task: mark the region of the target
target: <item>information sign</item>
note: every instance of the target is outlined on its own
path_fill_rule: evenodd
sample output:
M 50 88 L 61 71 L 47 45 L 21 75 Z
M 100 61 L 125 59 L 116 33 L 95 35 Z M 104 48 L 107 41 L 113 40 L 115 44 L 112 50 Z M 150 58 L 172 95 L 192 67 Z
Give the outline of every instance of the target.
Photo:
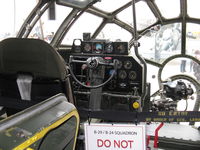
M 84 124 L 85 132 L 85 142 L 86 150 L 136 150 L 146 150 L 146 130 L 145 125 L 124 124 L 100 124 L 102 123 L 97 124 L 92 123 L 90 124 L 86 123 Z

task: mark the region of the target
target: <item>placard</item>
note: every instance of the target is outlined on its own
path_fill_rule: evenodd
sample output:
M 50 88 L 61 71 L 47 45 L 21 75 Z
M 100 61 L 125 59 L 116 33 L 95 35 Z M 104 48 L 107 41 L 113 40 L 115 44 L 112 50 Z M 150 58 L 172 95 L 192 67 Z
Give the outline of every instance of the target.
M 146 150 L 146 130 L 145 125 L 124 124 L 101 124 L 93 123 L 89 125 L 90 124 L 86 123 L 84 124 L 85 134 L 85 146 L 86 150 L 124 150 L 122 149 L 129 150 Z

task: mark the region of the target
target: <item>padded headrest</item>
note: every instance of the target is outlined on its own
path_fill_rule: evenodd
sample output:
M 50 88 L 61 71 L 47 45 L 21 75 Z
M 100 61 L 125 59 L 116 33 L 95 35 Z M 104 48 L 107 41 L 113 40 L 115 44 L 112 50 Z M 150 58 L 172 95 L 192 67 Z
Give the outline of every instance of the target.
M 62 80 L 66 78 L 67 73 L 64 60 L 62 58 L 56 51 L 56 50 L 47 43 L 44 41 L 37 39 L 30 39 L 14 38 L 10 38 L 4 40 L 0 42 L 0 74 L 12 74 L 25 73 L 29 73 L 33 75 L 34 77 L 51 78 L 60 79 Z

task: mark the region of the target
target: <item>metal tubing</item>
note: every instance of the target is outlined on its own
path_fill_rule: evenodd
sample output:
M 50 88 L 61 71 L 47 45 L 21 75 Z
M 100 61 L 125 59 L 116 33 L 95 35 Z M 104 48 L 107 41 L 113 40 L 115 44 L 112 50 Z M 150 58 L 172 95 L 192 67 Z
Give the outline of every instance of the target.
M 143 70 L 144 75 L 143 73 L 143 83 L 142 88 L 143 86 L 141 98 L 143 102 L 142 101 L 142 105 L 143 107 L 143 103 L 147 94 L 146 91 L 147 91 L 146 87 L 147 89 L 146 84 L 146 80 L 147 66 L 145 60 L 139 55 L 138 50 L 139 45 L 138 40 L 137 28 L 136 17 L 136 12 L 135 5 L 136 1 L 134 0 L 132 0 L 133 17 L 133 32 L 134 42 L 134 46 L 135 54 L 140 61 L 143 65 L 144 69 Z

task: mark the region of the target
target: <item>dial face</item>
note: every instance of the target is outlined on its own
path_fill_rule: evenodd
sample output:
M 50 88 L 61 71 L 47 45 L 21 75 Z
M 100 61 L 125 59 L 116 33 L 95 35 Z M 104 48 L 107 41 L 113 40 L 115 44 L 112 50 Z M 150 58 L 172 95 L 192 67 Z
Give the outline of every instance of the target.
M 92 48 L 90 44 L 89 43 L 85 43 L 84 47 L 84 51 L 87 52 L 91 52 Z
M 134 80 L 136 79 L 137 75 L 135 71 L 130 71 L 129 75 L 129 79 Z
M 123 44 L 119 44 L 117 47 L 117 51 L 121 54 L 125 52 L 126 50 L 125 46 Z
M 99 54 L 103 53 L 103 44 L 99 43 L 96 43 L 94 49 L 94 53 Z
M 108 43 L 105 47 L 105 52 L 108 53 L 112 53 L 113 51 L 113 47 L 112 43 Z
M 118 76 L 120 79 L 125 79 L 127 76 L 127 74 L 125 70 L 120 70 Z
M 127 69 L 131 69 L 132 67 L 132 62 L 130 61 L 125 61 L 124 64 L 124 68 Z
M 118 61 L 118 63 L 117 68 L 120 69 L 121 68 L 123 64 L 122 65 L 122 61 Z

